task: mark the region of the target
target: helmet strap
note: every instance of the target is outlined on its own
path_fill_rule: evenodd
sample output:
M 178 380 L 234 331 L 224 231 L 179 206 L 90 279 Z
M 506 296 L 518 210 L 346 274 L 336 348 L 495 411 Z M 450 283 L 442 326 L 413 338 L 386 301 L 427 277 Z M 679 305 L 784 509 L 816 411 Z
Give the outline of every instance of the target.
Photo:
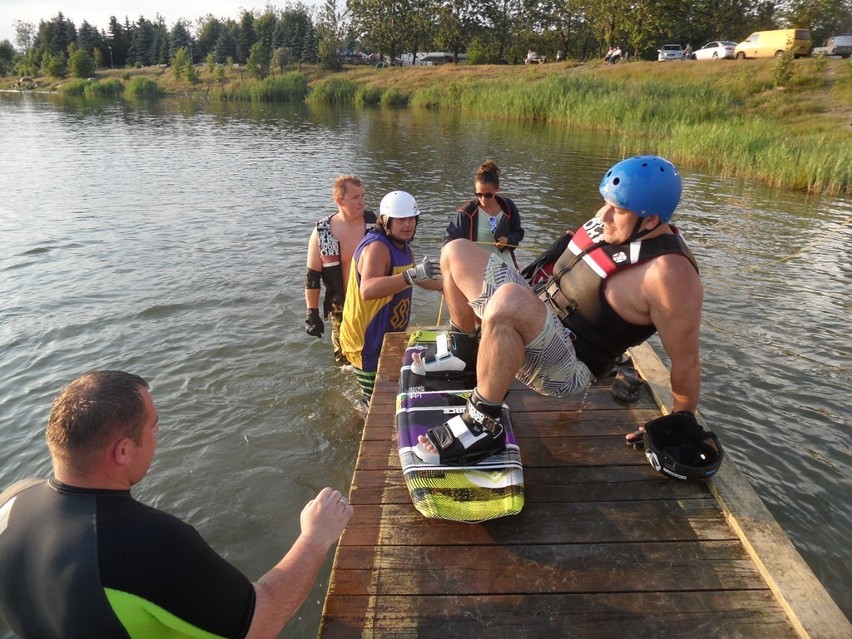
M 645 218 L 639 217 L 634 228 L 634 229 L 629 238 L 629 241 L 632 241 L 640 239 L 652 232 L 656 230 L 663 223 L 658 219 L 658 223 L 653 228 L 647 229 L 640 231 L 640 228 L 643 223 Z

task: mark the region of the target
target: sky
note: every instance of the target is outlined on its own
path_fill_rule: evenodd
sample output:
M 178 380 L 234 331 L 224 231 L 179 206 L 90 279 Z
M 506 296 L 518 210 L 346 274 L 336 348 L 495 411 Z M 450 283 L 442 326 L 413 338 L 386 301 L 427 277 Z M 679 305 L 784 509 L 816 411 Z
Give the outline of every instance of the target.
M 15 46 L 15 21 L 32 22 L 37 29 L 40 20 L 49 21 L 60 12 L 78 28 L 84 20 L 99 30 L 106 30 L 110 17 L 114 14 L 123 24 L 125 15 L 133 23 L 141 16 L 153 21 L 159 13 L 169 27 L 182 18 L 194 24 L 198 18 L 211 14 L 218 18 L 229 18 L 238 19 L 243 10 L 262 12 L 269 5 L 283 7 L 292 3 L 263 0 L 0 0 L 0 42 L 7 39 Z M 314 6 L 319 4 L 318 0 L 303 0 L 303 5 Z

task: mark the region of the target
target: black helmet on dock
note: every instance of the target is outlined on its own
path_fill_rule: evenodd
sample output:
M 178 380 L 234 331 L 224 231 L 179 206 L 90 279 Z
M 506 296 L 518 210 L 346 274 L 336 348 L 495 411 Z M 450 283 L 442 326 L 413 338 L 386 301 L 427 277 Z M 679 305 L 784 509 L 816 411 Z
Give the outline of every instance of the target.
M 700 480 L 714 475 L 718 470 L 724 457 L 724 452 L 718 438 L 710 431 L 705 431 L 690 411 L 679 411 L 674 413 L 651 420 L 645 424 L 644 444 L 646 457 L 653 468 L 667 476 L 683 480 Z

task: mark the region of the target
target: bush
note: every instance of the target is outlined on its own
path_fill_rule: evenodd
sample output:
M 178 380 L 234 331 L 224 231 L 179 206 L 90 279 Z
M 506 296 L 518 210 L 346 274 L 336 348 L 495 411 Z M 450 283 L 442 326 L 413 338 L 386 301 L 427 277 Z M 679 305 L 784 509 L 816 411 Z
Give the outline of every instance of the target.
M 154 98 L 158 97 L 162 94 L 162 90 L 155 82 L 143 77 L 137 77 L 130 82 L 125 91 L 125 96 L 129 98 Z
M 93 83 L 91 81 L 84 79 L 76 79 L 63 84 L 56 88 L 60 94 L 67 96 L 75 96 L 82 97 L 85 93 L 87 86 Z
M 90 83 L 86 86 L 84 91 L 87 98 L 106 97 L 117 97 L 122 95 L 125 89 L 123 84 L 117 78 L 110 78 L 101 82 L 94 82 Z
M 308 101 L 313 103 L 324 104 L 347 104 L 351 105 L 355 103 L 355 97 L 358 90 L 358 86 L 355 82 L 335 77 L 330 77 L 317 82 L 308 96 Z

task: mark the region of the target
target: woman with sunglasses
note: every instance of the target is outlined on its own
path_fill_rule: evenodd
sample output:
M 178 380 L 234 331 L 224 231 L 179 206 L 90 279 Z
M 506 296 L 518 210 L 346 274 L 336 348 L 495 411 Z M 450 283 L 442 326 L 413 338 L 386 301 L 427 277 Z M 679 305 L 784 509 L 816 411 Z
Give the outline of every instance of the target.
M 471 240 L 499 256 L 509 265 L 518 269 L 518 265 L 514 255 L 514 250 L 522 240 L 525 232 L 521 225 L 521 219 L 517 207 L 511 199 L 499 195 L 499 169 L 495 162 L 487 160 L 478 169 L 474 176 L 475 197 L 459 207 L 446 230 L 443 244 L 459 238 Z

